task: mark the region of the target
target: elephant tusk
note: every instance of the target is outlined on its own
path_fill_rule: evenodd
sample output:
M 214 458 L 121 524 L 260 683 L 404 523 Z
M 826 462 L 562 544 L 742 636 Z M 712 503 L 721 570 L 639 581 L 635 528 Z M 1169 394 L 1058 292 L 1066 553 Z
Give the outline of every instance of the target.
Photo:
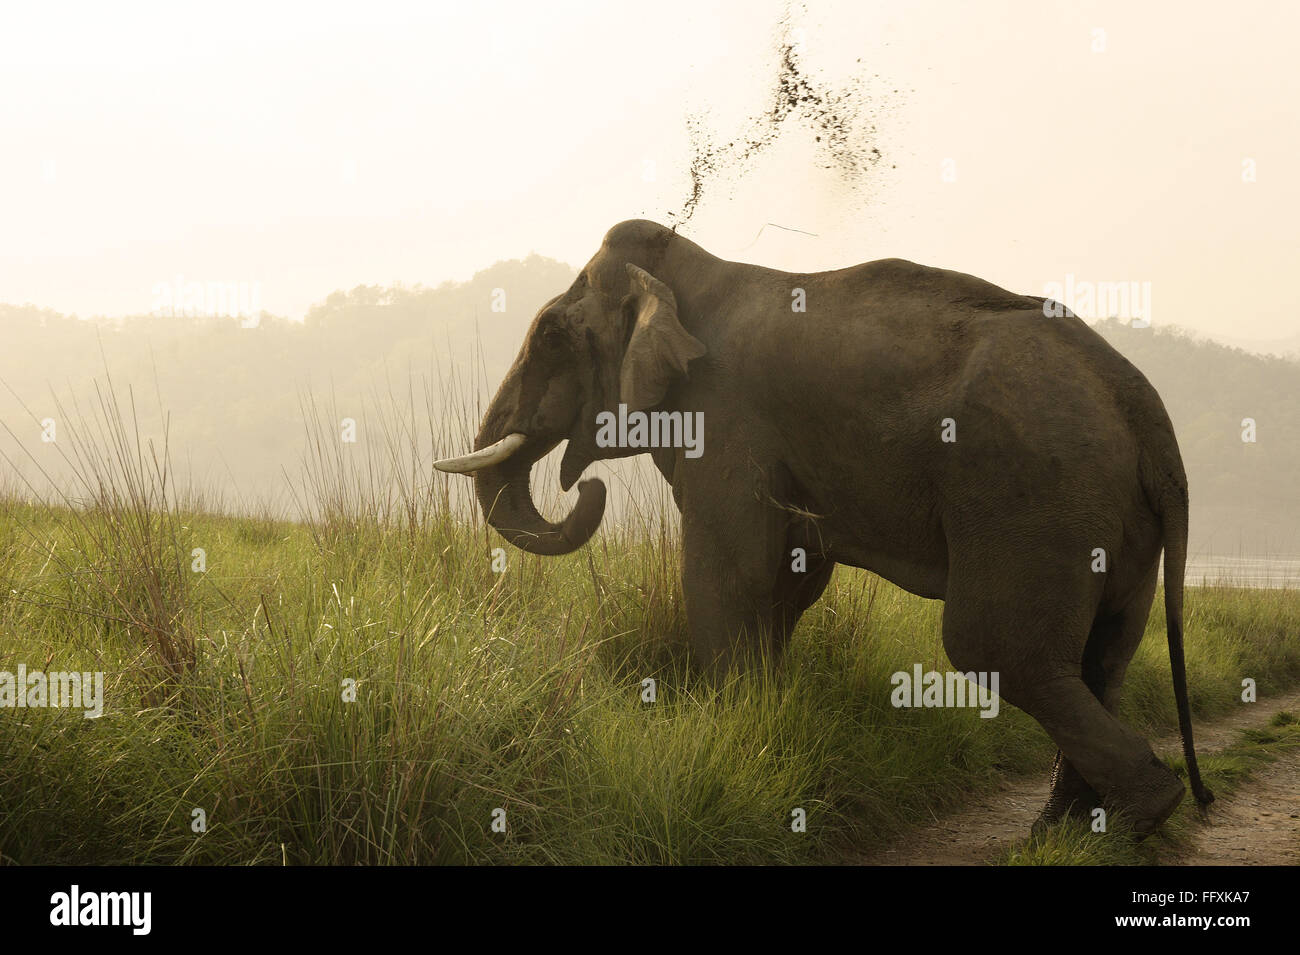
M 466 455 L 438 460 L 432 465 L 439 470 L 451 473 L 471 473 L 503 462 L 513 455 L 528 437 L 521 433 L 512 433 L 489 446 Z

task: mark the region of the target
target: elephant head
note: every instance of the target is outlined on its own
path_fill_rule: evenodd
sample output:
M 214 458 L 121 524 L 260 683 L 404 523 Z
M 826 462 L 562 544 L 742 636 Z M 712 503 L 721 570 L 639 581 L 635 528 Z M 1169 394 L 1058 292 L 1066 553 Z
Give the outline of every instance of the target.
M 678 273 L 697 274 L 712 256 L 682 237 L 655 223 L 633 220 L 611 228 L 601 247 L 568 290 L 545 305 L 533 320 L 521 349 L 484 416 L 471 454 L 434 463 L 440 470 L 474 474 L 478 499 L 488 522 L 511 543 L 534 554 L 566 554 L 585 544 L 598 527 L 605 509 L 606 488 L 598 478 L 581 482 L 577 504 L 562 522 L 552 523 L 540 515 L 530 495 L 531 466 L 563 440 L 569 441 L 561 465 L 561 486 L 568 491 L 593 460 L 637 454 L 637 450 L 597 446 L 597 414 L 626 405 L 629 412 L 649 409 L 661 403 L 676 381 L 686 374 L 689 362 L 704 355 L 706 347 L 683 327 L 677 295 L 669 284 Z

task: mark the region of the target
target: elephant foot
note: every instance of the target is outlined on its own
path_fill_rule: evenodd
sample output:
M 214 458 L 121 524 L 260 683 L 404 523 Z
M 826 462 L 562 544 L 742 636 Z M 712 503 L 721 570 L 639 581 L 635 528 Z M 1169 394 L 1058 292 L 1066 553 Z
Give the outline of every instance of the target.
M 1052 826 L 1067 818 L 1087 821 L 1091 819 L 1092 810 L 1101 805 L 1101 799 L 1058 750 L 1053 768 L 1051 786 L 1048 800 L 1031 827 L 1031 838 L 1041 836 Z
M 1174 811 L 1185 796 L 1185 787 L 1179 778 L 1152 754 L 1142 765 L 1133 782 L 1115 787 L 1108 793 L 1105 801 L 1108 807 L 1122 813 L 1134 834 L 1143 839 L 1161 826 Z
M 1086 787 L 1074 795 L 1053 792 L 1032 825 L 1030 834 L 1032 838 L 1042 835 L 1051 827 L 1068 818 L 1084 821 L 1091 821 L 1093 809 L 1101 805 L 1101 800 L 1090 787 Z

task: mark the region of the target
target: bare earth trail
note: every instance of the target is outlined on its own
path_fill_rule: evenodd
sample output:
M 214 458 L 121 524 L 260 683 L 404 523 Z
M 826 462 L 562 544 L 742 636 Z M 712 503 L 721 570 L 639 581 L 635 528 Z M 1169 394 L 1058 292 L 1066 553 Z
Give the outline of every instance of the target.
M 1255 770 L 1251 777 L 1231 796 L 1221 796 L 1210 808 L 1210 824 L 1197 829 L 1191 849 L 1179 856 L 1161 860 L 1164 865 L 1300 865 L 1300 752 L 1292 752 Z M 1003 849 L 1025 838 L 1047 797 L 1050 779 L 1046 775 L 1009 779 L 998 789 L 950 815 L 910 832 L 897 842 L 860 856 L 855 862 L 864 865 L 982 865 L 991 863 Z M 1300 689 L 1245 705 L 1239 711 L 1214 723 L 1193 724 L 1197 753 L 1212 753 L 1234 742 L 1239 730 L 1265 727 L 1278 711 L 1300 709 Z M 1158 755 L 1181 756 L 1181 741 L 1176 733 L 1152 740 Z

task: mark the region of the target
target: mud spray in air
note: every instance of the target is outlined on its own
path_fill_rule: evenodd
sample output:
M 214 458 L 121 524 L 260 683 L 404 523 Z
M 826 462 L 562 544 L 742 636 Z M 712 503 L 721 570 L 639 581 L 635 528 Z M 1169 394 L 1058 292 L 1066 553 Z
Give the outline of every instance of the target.
M 778 66 L 767 111 L 747 121 L 743 134 L 724 141 L 712 128 L 706 113 L 688 115 L 687 124 L 691 151 L 689 192 L 681 207 L 667 216 L 675 232 L 690 220 L 703 199 L 723 180 L 738 181 L 753 165 L 756 160 L 792 126 L 814 136 L 819 167 L 835 173 L 853 205 L 865 201 L 872 171 L 886 161 L 877 143 L 877 129 L 874 117 L 892 106 L 891 99 L 899 94 L 899 89 L 873 95 L 869 90 L 870 81 L 861 73 L 836 86 L 821 81 L 804 66 L 801 30 L 793 25 L 793 16 L 788 10 L 777 24 L 776 41 Z

